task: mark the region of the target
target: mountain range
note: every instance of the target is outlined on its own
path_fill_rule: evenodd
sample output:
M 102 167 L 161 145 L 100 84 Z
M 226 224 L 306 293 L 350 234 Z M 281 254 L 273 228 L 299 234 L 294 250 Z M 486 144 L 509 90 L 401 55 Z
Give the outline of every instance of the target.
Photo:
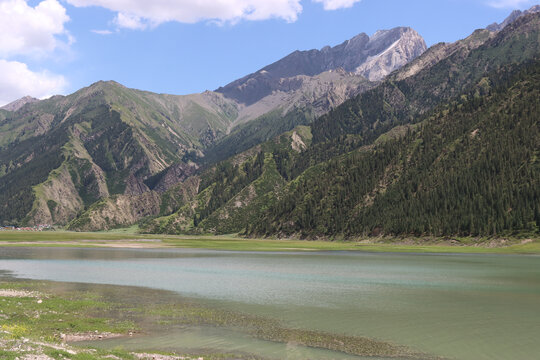
M 339 45 L 318 50 L 297 51 L 274 63 L 214 91 L 182 96 L 158 94 L 127 88 L 115 82 L 99 82 L 68 96 L 55 96 L 47 100 L 23 99 L 0 109 L 0 224 L 57 224 L 73 230 L 100 230 L 139 224 L 141 231 L 165 233 L 241 233 L 252 236 L 347 237 L 384 234 L 477 235 L 536 232 L 540 229 L 539 106 L 540 16 L 538 6 L 522 13 L 513 13 L 502 24 L 490 25 L 453 44 L 439 43 L 427 49 L 424 40 L 413 29 L 401 27 L 377 32 L 370 37 L 363 33 Z

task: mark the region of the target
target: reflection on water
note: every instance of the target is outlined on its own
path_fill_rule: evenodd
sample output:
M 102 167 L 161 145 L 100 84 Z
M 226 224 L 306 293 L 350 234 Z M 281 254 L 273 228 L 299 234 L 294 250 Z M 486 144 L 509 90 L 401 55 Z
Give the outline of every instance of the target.
M 459 359 L 482 359 L 535 358 L 540 351 L 540 344 L 537 340 L 540 333 L 540 258 L 535 256 L 376 254 L 350 252 L 286 253 L 254 253 L 196 250 L 151 250 L 55 248 L 0 248 L 0 269 L 10 271 L 17 277 L 72 282 L 140 286 L 174 291 L 212 306 L 276 318 L 294 327 L 378 338 L 413 347 L 421 351 Z M 173 344 L 191 344 L 195 348 L 218 348 L 239 350 L 271 348 L 279 352 L 284 345 L 256 340 L 240 334 L 221 334 L 219 329 L 178 329 L 166 335 L 136 339 L 169 348 Z M 129 344 L 133 339 L 114 341 Z M 289 353 L 308 351 L 304 348 Z M 304 353 L 295 358 L 306 358 Z M 326 358 L 323 353 L 317 358 Z

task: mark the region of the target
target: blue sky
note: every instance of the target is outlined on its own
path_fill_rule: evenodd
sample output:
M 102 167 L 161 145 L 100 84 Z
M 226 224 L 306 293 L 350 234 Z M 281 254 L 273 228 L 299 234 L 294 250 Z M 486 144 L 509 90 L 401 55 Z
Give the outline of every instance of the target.
M 115 80 L 127 86 L 161 93 L 184 94 L 215 89 L 277 60 L 295 50 L 304 50 L 338 44 L 362 32 L 372 35 L 376 30 L 409 25 L 423 36 L 429 46 L 441 41 L 450 42 L 466 37 L 474 30 L 502 20 L 514 9 L 527 9 L 538 2 L 524 0 L 243 0 L 0 0 L 0 88 L 0 105 L 27 94 L 42 98 L 56 93 L 67 94 L 99 80 Z

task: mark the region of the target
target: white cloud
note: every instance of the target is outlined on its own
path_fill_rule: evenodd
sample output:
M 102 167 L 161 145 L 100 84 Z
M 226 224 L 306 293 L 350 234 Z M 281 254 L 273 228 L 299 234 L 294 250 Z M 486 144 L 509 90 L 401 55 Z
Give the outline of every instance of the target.
M 487 4 L 489 5 L 496 8 L 510 8 L 514 9 L 521 8 L 525 6 L 531 5 L 534 1 L 530 0 L 495 0 L 497 1 L 492 1 Z
M 38 57 L 52 53 L 58 48 L 65 48 L 74 41 L 63 25 L 70 20 L 65 9 L 57 0 L 44 0 L 38 3 L 35 7 L 29 6 L 26 0 L 0 0 L 0 104 L 8 103 L 26 95 L 42 98 L 61 92 L 65 89 L 67 82 L 63 76 L 54 74 L 47 71 L 31 71 L 26 64 L 18 61 L 10 61 L 6 59 L 16 56 L 27 56 Z
M 144 30 L 148 25 L 139 16 L 128 14 L 118 13 L 114 21 L 114 22 L 118 27 L 125 28 L 133 30 Z
M 71 4 L 78 7 L 93 6 L 99 6 L 118 13 L 115 19 L 116 26 L 134 29 L 142 29 L 155 26 L 165 22 L 174 21 L 185 23 L 194 23 L 202 21 L 216 21 L 222 23 L 227 22 L 234 23 L 240 20 L 263 20 L 273 18 L 280 18 L 290 22 L 296 21 L 299 14 L 302 10 L 301 0 L 150 0 L 65 0 Z
M 113 34 L 113 32 L 109 30 L 91 30 L 91 32 L 101 35 L 109 35 Z
M 360 2 L 362 0 L 312 0 L 315 2 L 319 3 L 323 3 L 323 6 L 325 10 L 335 10 L 343 8 L 349 8 L 353 6 L 356 2 Z
M 15 100 L 27 95 L 39 98 L 46 98 L 55 94 L 62 93 L 67 85 L 64 76 L 52 74 L 46 71 L 38 72 L 34 72 L 29 69 L 26 64 L 15 61 L 8 61 L 0 59 L 0 87 L 0 106 L 4 105 Z
M 29 6 L 25 0 L 0 0 L 0 55 L 4 57 L 16 55 L 41 54 L 50 52 L 62 44 L 57 35 L 65 35 L 70 43 L 72 39 L 64 28 L 64 24 L 70 20 L 66 13 L 66 9 L 56 0 L 45 0 L 41 2 L 35 7 Z

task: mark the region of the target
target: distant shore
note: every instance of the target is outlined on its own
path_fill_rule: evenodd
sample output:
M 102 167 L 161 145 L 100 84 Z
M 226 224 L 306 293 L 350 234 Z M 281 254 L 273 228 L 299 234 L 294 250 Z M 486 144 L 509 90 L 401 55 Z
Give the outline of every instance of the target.
M 129 231 L 88 232 L 48 231 L 37 232 L 13 231 L 0 231 L 0 246 L 81 247 L 149 248 L 195 248 L 215 250 L 244 251 L 347 251 L 392 252 L 440 253 L 475 253 L 498 254 L 540 254 L 540 238 L 536 237 L 524 238 L 496 238 L 448 237 L 444 238 L 428 237 L 416 237 L 400 238 L 384 237 L 360 239 L 353 241 L 333 241 L 286 239 L 255 239 L 229 235 L 218 236 L 210 235 L 203 235 L 197 236 L 183 235 L 141 234 Z

